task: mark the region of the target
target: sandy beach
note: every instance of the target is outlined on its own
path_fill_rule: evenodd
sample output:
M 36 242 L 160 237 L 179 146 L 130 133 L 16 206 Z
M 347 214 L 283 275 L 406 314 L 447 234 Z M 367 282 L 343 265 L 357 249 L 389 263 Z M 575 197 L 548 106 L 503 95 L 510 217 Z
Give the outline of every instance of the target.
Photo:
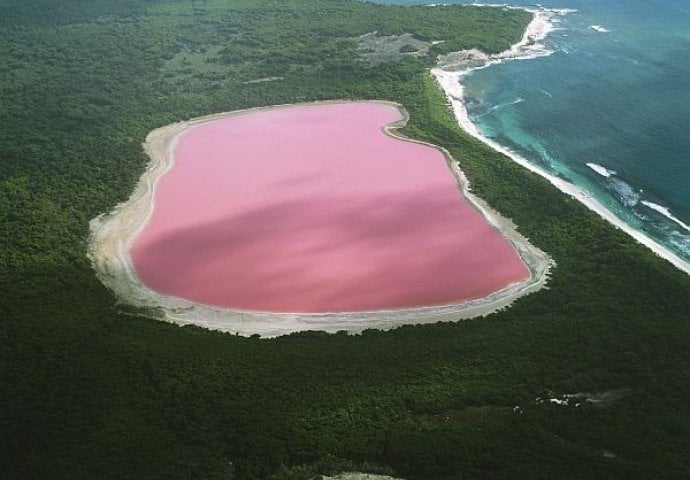
M 133 267 L 130 250 L 134 240 L 144 227 L 152 215 L 154 194 L 159 179 L 172 168 L 174 160 L 173 152 L 181 135 L 200 124 L 260 110 L 289 107 L 284 105 L 217 114 L 177 123 L 155 130 L 148 135 L 144 148 L 151 160 L 130 199 L 113 210 L 92 220 L 88 254 L 100 279 L 123 303 L 143 308 L 149 317 L 181 324 L 190 324 L 245 335 L 259 334 L 264 337 L 273 337 L 303 330 L 311 330 L 360 332 L 369 328 L 388 329 L 405 324 L 431 323 L 483 316 L 508 306 L 518 298 L 543 287 L 547 280 L 552 261 L 517 232 L 512 222 L 504 218 L 469 192 L 467 181 L 447 151 L 434 145 L 427 144 L 443 153 L 459 187 L 470 204 L 480 212 L 491 226 L 502 233 L 513 245 L 530 272 L 529 280 L 513 284 L 484 298 L 453 305 L 345 313 L 318 313 L 314 314 L 253 312 L 211 307 L 157 293 L 144 286 Z M 384 128 L 386 134 L 411 142 L 395 130 L 407 122 L 407 113 L 400 105 L 387 103 L 399 109 L 403 119 Z
M 632 227 L 619 218 L 581 188 L 555 176 L 539 168 L 522 157 L 481 134 L 469 117 L 464 101 L 463 87 L 460 82 L 461 78 L 476 69 L 489 67 L 494 64 L 508 60 L 530 59 L 552 54 L 541 42 L 555 28 L 553 20 L 572 11 L 565 9 L 526 9 L 534 14 L 534 18 L 527 28 L 520 42 L 513 45 L 510 49 L 495 55 L 487 55 L 476 50 L 457 52 L 439 58 L 438 66 L 431 71 L 448 99 L 459 125 L 469 134 L 507 156 L 523 167 L 545 178 L 558 189 L 579 201 L 592 211 L 642 244 L 686 273 L 690 274 L 690 264 L 669 249 L 655 241 L 644 233 Z

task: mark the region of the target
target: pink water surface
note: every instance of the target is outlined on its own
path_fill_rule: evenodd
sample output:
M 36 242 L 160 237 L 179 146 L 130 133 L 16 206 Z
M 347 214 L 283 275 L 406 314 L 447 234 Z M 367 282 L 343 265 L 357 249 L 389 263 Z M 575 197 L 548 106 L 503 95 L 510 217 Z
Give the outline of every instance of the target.
M 153 214 L 131 249 L 134 266 L 144 284 L 155 291 L 208 305 L 269 312 L 345 312 L 451 304 L 483 296 L 528 277 L 528 271 L 512 247 L 462 196 L 440 150 L 393 138 L 382 133 L 382 127 L 401 118 L 397 109 L 385 104 L 345 103 L 299 106 L 249 113 L 200 125 L 183 135 L 175 149 L 175 165 L 157 184 Z

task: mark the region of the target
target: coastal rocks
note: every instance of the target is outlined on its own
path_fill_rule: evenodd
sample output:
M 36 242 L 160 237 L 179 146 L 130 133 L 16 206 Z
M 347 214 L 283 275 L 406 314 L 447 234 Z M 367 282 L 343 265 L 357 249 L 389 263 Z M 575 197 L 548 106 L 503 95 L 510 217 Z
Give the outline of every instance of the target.
M 446 71 L 461 71 L 482 66 L 490 59 L 489 55 L 477 49 L 472 49 L 470 50 L 466 50 L 454 52 L 444 55 L 440 55 L 437 62 L 439 67 Z

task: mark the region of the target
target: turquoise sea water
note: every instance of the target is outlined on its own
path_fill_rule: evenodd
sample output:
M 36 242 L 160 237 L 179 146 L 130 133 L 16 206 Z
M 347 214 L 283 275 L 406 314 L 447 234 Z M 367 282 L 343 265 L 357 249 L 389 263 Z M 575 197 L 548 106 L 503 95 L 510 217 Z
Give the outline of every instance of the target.
M 690 0 L 553 0 L 543 2 L 542 6 L 578 10 L 562 17 L 544 42 L 554 54 L 536 59 L 509 61 L 473 72 L 463 79 L 470 116 L 484 134 L 545 169 L 582 187 L 625 221 L 676 252 L 682 258 L 690 262 Z M 391 1 L 386 3 L 435 3 L 414 1 Z

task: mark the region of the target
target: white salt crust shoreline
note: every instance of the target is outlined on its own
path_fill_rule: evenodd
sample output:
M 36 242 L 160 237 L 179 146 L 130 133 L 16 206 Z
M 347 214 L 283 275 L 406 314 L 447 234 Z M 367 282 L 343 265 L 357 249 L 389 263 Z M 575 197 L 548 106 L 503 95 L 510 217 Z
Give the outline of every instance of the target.
M 644 233 L 627 224 L 581 188 L 547 172 L 494 141 L 482 135 L 470 119 L 464 101 L 464 89 L 460 82 L 461 78 L 476 69 L 488 67 L 493 64 L 512 59 L 529 59 L 552 54 L 539 41 L 544 39 L 554 28 L 554 18 L 573 11 L 565 9 L 544 9 L 536 10 L 524 8 L 535 15 L 532 21 L 528 26 L 520 42 L 513 45 L 510 49 L 495 55 L 488 55 L 476 50 L 458 52 L 439 58 L 439 66 L 430 70 L 449 101 L 459 125 L 468 133 L 527 169 L 545 178 L 558 189 L 579 201 L 589 209 L 645 246 L 683 272 L 690 274 L 690 264 L 668 248 L 660 244 Z
M 180 136 L 199 125 L 237 115 L 293 106 L 283 105 L 216 114 L 174 124 L 154 130 L 147 137 L 144 148 L 151 160 L 130 198 L 110 212 L 95 218 L 90 222 L 91 233 L 88 250 L 88 255 L 100 280 L 125 304 L 145 309 L 151 318 L 184 325 L 190 324 L 212 329 L 244 335 L 258 334 L 263 337 L 274 337 L 304 330 L 319 330 L 333 333 L 343 330 L 354 334 L 367 329 L 389 329 L 408 324 L 419 324 L 458 320 L 486 315 L 509 306 L 519 297 L 543 288 L 553 263 L 548 256 L 529 243 L 516 229 L 514 224 L 501 216 L 469 191 L 467 180 L 447 151 L 435 145 L 406 138 L 395 131 L 407 123 L 408 115 L 401 105 L 380 101 L 375 103 L 391 105 L 401 111 L 402 120 L 384 127 L 385 133 L 401 140 L 424 144 L 442 151 L 465 199 L 483 215 L 490 225 L 511 242 L 531 274 L 526 281 L 513 284 L 486 297 L 453 305 L 361 312 L 311 314 L 254 312 L 208 306 L 160 294 L 144 286 L 134 268 L 130 254 L 131 246 L 148 221 L 152 213 L 157 182 L 174 164 L 174 150 Z M 338 101 L 302 105 L 344 103 Z

